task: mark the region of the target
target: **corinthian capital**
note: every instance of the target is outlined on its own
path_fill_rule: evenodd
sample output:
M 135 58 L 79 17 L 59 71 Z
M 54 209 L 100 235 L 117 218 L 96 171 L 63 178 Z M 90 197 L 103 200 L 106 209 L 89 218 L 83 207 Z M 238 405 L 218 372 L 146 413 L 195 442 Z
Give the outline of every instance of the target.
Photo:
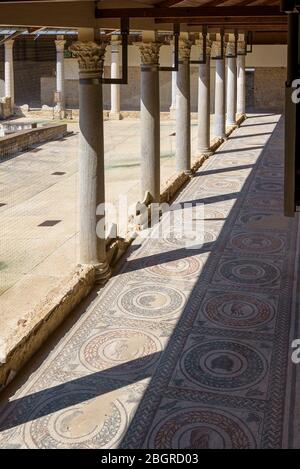
M 211 51 L 211 57 L 214 58 L 220 58 L 222 56 L 222 52 L 221 41 L 219 40 L 217 40 L 212 42 Z
M 79 71 L 81 76 L 85 75 L 89 78 L 92 74 L 97 76 L 102 75 L 103 71 L 106 48 L 107 44 L 103 42 L 99 45 L 92 41 L 83 42 L 77 41 L 70 46 L 69 50 L 71 51 L 73 56 L 78 59 L 79 65 Z
M 227 42 L 226 45 L 226 57 L 235 57 L 235 43 L 233 42 Z
M 57 52 L 61 52 L 65 50 L 64 49 L 66 41 L 61 39 L 60 39 L 53 41 L 55 42 L 56 50 Z
M 158 65 L 159 63 L 159 52 L 161 45 L 160 43 L 156 42 L 147 42 L 143 43 L 137 44 L 141 54 L 141 61 L 142 65 Z
M 203 52 L 204 42 L 202 37 L 196 41 L 196 45 L 199 47 L 200 51 L 200 56 L 202 59 L 203 55 Z M 211 51 L 212 41 L 208 39 L 206 41 L 206 54 L 209 55 L 210 55 Z
M 192 43 L 190 40 L 179 37 L 179 59 L 183 61 L 189 60 L 191 52 L 191 49 Z

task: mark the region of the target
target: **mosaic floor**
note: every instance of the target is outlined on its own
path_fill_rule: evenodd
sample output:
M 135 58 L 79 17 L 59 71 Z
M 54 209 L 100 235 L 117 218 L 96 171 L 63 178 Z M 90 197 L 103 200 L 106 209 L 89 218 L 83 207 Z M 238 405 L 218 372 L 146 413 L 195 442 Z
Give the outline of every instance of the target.
M 189 237 L 179 238 L 175 234 L 164 237 L 136 240 L 120 273 L 112 279 L 87 308 L 83 315 L 60 340 L 49 355 L 3 408 L 0 423 L 0 446 L 12 448 L 227 448 L 278 448 L 295 443 L 293 416 L 289 404 L 295 390 L 290 387 L 287 394 L 287 371 L 289 367 L 291 322 L 293 318 L 293 297 L 295 258 L 298 263 L 297 244 L 297 220 L 282 217 L 283 195 L 283 122 L 279 115 L 252 115 L 201 169 L 178 197 L 176 202 L 204 202 L 204 244 L 189 246 Z M 162 222 L 153 229 L 154 235 L 160 228 Z

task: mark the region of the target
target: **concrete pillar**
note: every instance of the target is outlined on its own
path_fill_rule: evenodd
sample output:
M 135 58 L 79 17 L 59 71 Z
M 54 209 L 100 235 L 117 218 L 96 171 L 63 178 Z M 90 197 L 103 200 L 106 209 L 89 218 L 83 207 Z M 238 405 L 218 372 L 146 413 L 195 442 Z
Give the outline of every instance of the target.
M 11 105 L 13 111 L 14 103 L 14 76 L 13 53 L 13 49 L 14 41 L 13 39 L 9 39 L 4 43 L 5 53 L 4 79 L 5 81 L 5 97 L 10 97 L 11 99 Z
M 177 80 L 177 73 L 178 72 L 174 71 L 172 73 L 172 101 L 170 109 L 170 118 L 172 119 L 176 117 L 176 98 Z M 173 67 L 175 64 L 175 52 L 173 49 Z
M 238 55 L 237 58 L 237 115 L 240 116 L 244 116 L 246 113 L 246 83 L 245 60 L 245 55 Z
M 104 226 L 105 218 L 103 207 L 99 205 L 105 203 L 104 169 L 104 149 L 103 124 L 102 78 L 106 45 L 102 43 L 99 45 L 92 41 L 77 41 L 70 48 L 74 57 L 78 58 L 79 64 L 79 107 L 80 111 L 79 120 L 80 133 L 79 152 L 79 184 L 80 228 L 80 264 L 94 264 L 96 271 L 96 282 L 101 284 L 106 282 L 110 275 L 110 269 L 107 261 L 105 237 L 100 228 Z
M 190 64 L 189 64 L 191 48 L 191 41 L 189 41 L 187 37 L 182 34 L 179 40 L 179 69 L 177 73 L 176 104 L 176 167 L 177 171 L 190 172 L 191 166 L 191 140 L 190 95 Z
M 226 47 L 227 65 L 227 117 L 226 121 L 228 126 L 236 124 L 237 87 L 237 69 L 236 58 L 234 57 L 235 53 L 235 42 L 228 42 Z
M 65 87 L 64 80 L 65 82 L 64 63 L 64 50 L 66 41 L 62 38 L 64 37 L 59 35 L 55 41 L 56 51 L 56 91 L 60 96 L 60 101 L 56 103 L 56 107 L 59 112 L 63 112 L 65 109 Z
M 111 78 L 120 78 L 120 46 L 121 42 L 118 36 L 112 36 L 111 47 Z M 113 120 L 121 120 L 120 105 L 120 85 L 116 84 L 111 84 L 111 109 L 109 114 L 109 118 Z
M 197 152 L 200 154 L 211 154 L 210 147 L 210 45 L 208 42 L 206 49 L 206 63 L 202 64 L 199 64 L 198 89 L 198 118 L 197 141 Z M 201 40 L 200 49 L 201 49 L 200 54 L 203 58 L 203 43 Z
M 142 200 L 149 199 L 149 194 L 151 202 L 158 202 L 160 197 L 160 108 L 159 85 L 159 51 L 161 44 L 154 41 L 149 41 L 138 44 L 141 56 L 141 192 Z
M 225 112 L 225 58 L 216 58 L 215 61 L 216 72 L 215 85 L 215 104 L 214 127 L 214 131 L 215 137 L 222 138 L 226 138 Z M 215 56 L 218 57 L 221 55 L 221 41 L 215 41 L 213 44 L 212 53 L 211 57 Z

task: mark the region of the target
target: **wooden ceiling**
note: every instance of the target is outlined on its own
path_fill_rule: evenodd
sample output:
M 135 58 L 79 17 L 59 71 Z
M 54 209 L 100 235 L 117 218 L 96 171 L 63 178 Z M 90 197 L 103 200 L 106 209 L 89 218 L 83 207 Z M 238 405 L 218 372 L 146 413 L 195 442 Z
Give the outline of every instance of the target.
M 130 18 L 130 27 L 135 30 L 152 29 L 158 29 L 164 31 L 172 31 L 173 23 L 180 23 L 182 31 L 198 31 L 206 24 L 213 33 L 223 27 L 229 32 L 237 29 L 242 32 L 250 30 L 254 32 L 254 44 L 259 36 L 259 43 L 285 43 L 287 36 L 287 15 L 280 12 L 280 0 L 102 0 L 97 2 L 90 0 L 0 0 L 0 26 L 23 26 L 68 27 L 72 28 L 81 27 L 100 27 L 108 29 L 118 29 L 120 24 L 120 18 L 125 17 Z

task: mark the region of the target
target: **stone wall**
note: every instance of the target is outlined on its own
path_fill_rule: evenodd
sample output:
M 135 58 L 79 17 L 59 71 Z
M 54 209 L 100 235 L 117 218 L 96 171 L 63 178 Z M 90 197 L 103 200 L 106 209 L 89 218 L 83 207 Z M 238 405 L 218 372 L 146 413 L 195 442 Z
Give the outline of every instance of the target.
M 253 110 L 268 110 L 276 112 L 283 112 L 284 108 L 285 96 L 286 69 L 283 67 L 279 68 L 263 67 L 255 68 L 254 77 L 254 103 Z
M 34 129 L 19 131 L 15 134 L 9 135 L 4 137 L 0 137 L 0 160 L 6 158 L 15 154 L 20 151 L 24 151 L 28 150 L 31 146 L 43 143 L 52 140 L 56 139 L 61 138 L 67 134 L 67 124 L 48 124 L 44 126 Z

